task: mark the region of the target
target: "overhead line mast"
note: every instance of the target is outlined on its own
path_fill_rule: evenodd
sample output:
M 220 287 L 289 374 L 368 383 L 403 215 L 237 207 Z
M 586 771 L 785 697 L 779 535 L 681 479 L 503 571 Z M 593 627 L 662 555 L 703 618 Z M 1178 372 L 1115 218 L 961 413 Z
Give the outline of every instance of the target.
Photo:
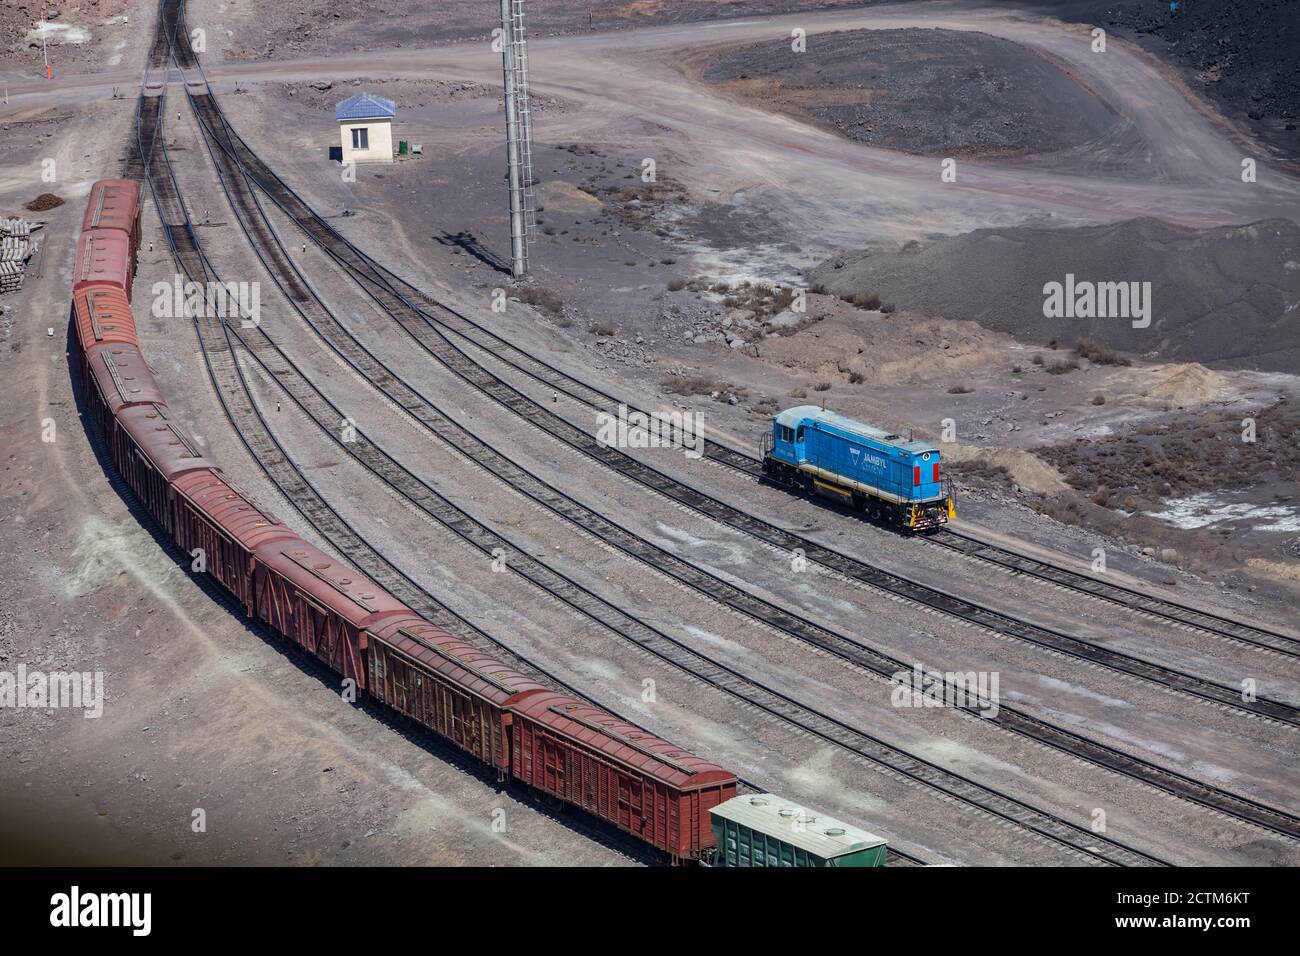
M 529 244 L 535 239 L 536 215 L 533 188 L 532 139 L 528 84 L 528 60 L 524 19 L 523 0 L 500 0 L 505 113 L 506 121 L 512 268 L 512 274 L 516 279 L 524 277 L 529 271 Z

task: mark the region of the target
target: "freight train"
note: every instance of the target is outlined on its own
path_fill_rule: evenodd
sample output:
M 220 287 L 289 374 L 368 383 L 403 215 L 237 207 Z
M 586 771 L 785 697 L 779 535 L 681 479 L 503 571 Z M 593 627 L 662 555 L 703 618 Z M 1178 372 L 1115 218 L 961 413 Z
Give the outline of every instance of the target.
M 772 419 L 772 428 L 763 441 L 763 471 L 766 478 L 788 487 L 832 499 L 885 523 L 914 533 L 942 526 L 955 516 L 955 508 L 948 484 L 941 476 L 939 447 L 931 443 L 907 439 L 816 406 L 803 405 L 787 409 Z
M 578 807 L 664 853 L 672 862 L 699 859 L 714 846 L 709 809 L 737 795 L 737 776 L 602 710 L 549 688 L 430 623 L 362 575 L 320 551 L 239 492 L 217 464 L 198 451 L 177 425 L 140 349 L 130 302 L 140 236 L 141 195 L 135 180 L 108 180 L 95 183 L 78 243 L 70 315 L 87 409 L 104 440 L 112 464 L 165 534 L 243 606 L 245 612 L 352 683 L 356 691 L 420 724 L 492 769 L 499 781 L 516 780 L 551 801 Z

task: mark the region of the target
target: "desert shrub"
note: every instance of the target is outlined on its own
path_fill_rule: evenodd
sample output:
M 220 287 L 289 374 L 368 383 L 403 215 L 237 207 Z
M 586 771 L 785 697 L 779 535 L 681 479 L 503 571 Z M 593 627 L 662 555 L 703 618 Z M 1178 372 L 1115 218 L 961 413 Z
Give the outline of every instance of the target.
M 1129 366 L 1133 363 L 1129 358 L 1108 345 L 1097 340 L 1084 337 L 1078 340 L 1075 349 L 1075 355 L 1081 358 L 1085 358 L 1096 364 L 1119 366 Z
M 973 387 L 962 384 L 955 384 L 947 389 L 948 394 L 966 394 L 971 393 L 974 391 Z
M 592 324 L 589 328 L 590 332 L 597 336 L 609 337 L 614 335 L 616 330 L 612 323 L 606 320 L 603 320 Z
M 668 291 L 679 291 L 683 289 L 687 286 L 686 280 L 678 278 L 668 282 L 667 287 Z
M 878 310 L 881 305 L 881 300 L 879 294 L 874 293 L 857 293 L 851 296 L 848 300 L 851 304 L 858 308 L 868 310 Z
M 1097 406 L 1104 405 L 1106 401 L 1105 397 L 1101 395 L 1094 395 L 1091 400 L 1091 405 Z
M 708 395 L 728 389 L 727 383 L 713 379 L 707 376 L 681 376 L 668 378 L 663 384 L 664 390 L 669 393 L 686 396 Z
M 543 288 L 527 286 L 518 290 L 517 295 L 520 301 L 556 315 L 563 312 L 563 301 L 558 295 L 551 291 Z
M 802 387 L 795 387 L 790 393 L 790 397 L 798 399 L 803 399 L 807 397 L 807 390 Z
M 1043 355 L 1039 353 L 1035 353 L 1032 357 L 1032 364 L 1039 366 L 1044 366 L 1044 359 Z
M 828 391 L 831 387 L 831 383 L 827 381 L 828 382 L 819 382 L 814 386 L 814 390 L 820 392 Z
M 885 314 L 893 314 L 896 310 L 896 305 L 893 303 L 885 303 L 880 306 L 880 311 Z
M 1061 375 L 1066 374 L 1079 368 L 1078 359 L 1071 358 L 1067 359 L 1057 359 L 1050 365 L 1045 368 L 1050 374 Z
M 864 376 L 859 370 L 852 370 L 849 375 L 849 382 L 852 384 L 861 384 L 864 380 Z

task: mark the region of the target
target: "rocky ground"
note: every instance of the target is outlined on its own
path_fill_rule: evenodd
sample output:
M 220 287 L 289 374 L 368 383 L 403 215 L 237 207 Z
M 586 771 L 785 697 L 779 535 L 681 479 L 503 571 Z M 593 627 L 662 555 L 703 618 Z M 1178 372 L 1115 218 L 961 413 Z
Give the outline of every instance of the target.
M 703 78 L 746 100 L 785 109 L 862 142 L 909 152 L 950 156 L 1011 155 L 1060 151 L 1122 132 L 1123 119 L 1053 63 L 1016 43 L 978 33 L 927 29 L 821 32 L 808 37 L 805 51 L 793 51 L 789 40 L 736 50 L 710 60 L 702 71 Z M 1062 114 L 1070 117 L 1069 124 L 1057 121 Z
M 1124 37 L 1131 38 L 1156 55 L 1177 66 L 1191 88 L 1213 101 L 1230 117 L 1246 126 L 1277 154 L 1293 161 L 1300 157 L 1300 132 L 1297 127 L 1300 98 L 1300 76 L 1294 68 L 1295 51 L 1300 45 L 1300 7 L 1289 0 L 1184 0 L 1175 4 L 1131 0 L 1030 0 L 1025 6 L 1086 24 L 1097 24 Z

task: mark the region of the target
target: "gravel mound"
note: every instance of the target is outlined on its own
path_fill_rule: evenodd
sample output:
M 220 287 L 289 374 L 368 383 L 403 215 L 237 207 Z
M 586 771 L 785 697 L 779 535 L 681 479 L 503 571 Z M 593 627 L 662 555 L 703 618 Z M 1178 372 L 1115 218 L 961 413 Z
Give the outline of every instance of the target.
M 808 271 L 809 284 L 843 297 L 874 292 L 903 310 L 972 321 L 1030 343 L 1071 346 L 1081 337 L 1092 338 L 1124 351 L 1163 361 L 1196 362 L 1219 368 L 1249 368 L 1300 374 L 1300 226 L 1289 220 L 1268 220 L 1245 226 L 1195 230 L 1148 218 L 1107 225 L 1064 229 L 1025 227 L 983 229 L 929 243 L 911 242 L 901 248 L 877 248 L 835 257 Z M 1130 318 L 1045 317 L 1046 283 L 1066 283 L 1068 273 L 1081 282 L 1151 282 L 1150 327 L 1134 328 Z
M 919 154 L 1011 154 L 1051 152 L 1072 148 L 1115 133 L 1123 124 L 1119 117 L 1055 65 L 1017 43 L 979 33 L 936 29 L 855 30 L 808 36 L 806 53 L 793 54 L 788 39 L 727 53 L 704 70 L 704 78 L 750 98 L 809 116 L 857 141 Z
M 46 192 L 40 195 L 31 201 L 25 204 L 24 208 L 30 211 L 46 211 L 60 206 L 64 204 L 64 200 L 55 194 Z

